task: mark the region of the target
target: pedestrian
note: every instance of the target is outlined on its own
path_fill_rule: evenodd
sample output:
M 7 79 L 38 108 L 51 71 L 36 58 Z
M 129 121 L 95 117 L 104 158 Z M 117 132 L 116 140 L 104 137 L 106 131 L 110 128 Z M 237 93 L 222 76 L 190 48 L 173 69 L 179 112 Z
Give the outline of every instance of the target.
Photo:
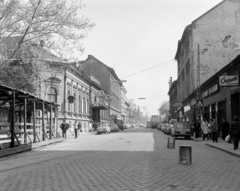
M 92 132 L 92 121 L 90 121 L 89 124 L 89 131 Z
M 222 129 L 222 138 L 224 141 L 229 132 L 229 126 L 230 126 L 229 122 L 226 121 L 226 118 L 223 118 Z
M 217 144 L 218 140 L 218 130 L 219 128 L 217 123 L 215 119 L 212 119 L 211 130 L 212 134 L 212 138 L 213 142 L 216 142 Z
M 203 133 L 203 141 L 204 141 L 206 137 L 208 141 L 209 140 L 208 133 L 209 133 L 208 130 L 208 123 L 206 119 L 205 117 L 201 124 L 201 129 Z
M 200 124 L 197 118 L 193 125 L 194 126 L 195 138 L 198 138 L 200 133 Z
M 82 127 L 81 122 L 78 122 L 78 129 L 81 135 L 82 129 Z
M 211 119 L 208 123 L 208 135 L 210 140 L 212 140 L 212 136 L 211 127 L 212 121 Z
M 61 130 L 62 128 L 62 137 L 66 139 L 66 134 L 68 127 L 69 129 L 69 124 L 67 123 L 65 119 L 64 119 L 61 125 L 60 126 Z
M 75 138 L 77 138 L 78 130 L 78 123 L 76 119 L 74 125 Z
M 233 141 L 234 150 L 238 149 L 239 142 L 240 136 L 240 126 L 239 117 L 235 116 L 234 119 L 234 120 L 231 124 L 229 131 L 229 134 L 231 138 Z

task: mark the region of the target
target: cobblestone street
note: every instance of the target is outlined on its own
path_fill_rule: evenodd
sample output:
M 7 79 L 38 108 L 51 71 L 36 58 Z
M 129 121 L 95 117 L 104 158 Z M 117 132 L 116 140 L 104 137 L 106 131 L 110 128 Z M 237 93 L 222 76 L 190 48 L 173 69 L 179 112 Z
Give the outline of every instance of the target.
M 153 129 L 138 128 L 108 135 L 80 135 L 77 140 L 69 137 L 66 141 L 45 147 L 38 148 L 33 151 L 7 157 L 0 158 L 0 190 L 3 191 L 60 191 L 65 190 L 82 191 L 151 191 L 155 190 L 166 191 L 236 191 L 240 189 L 240 159 L 219 150 L 206 146 L 204 142 L 196 142 L 191 140 L 177 139 L 175 149 L 167 149 L 167 136 L 160 131 Z M 191 145 L 192 149 L 193 163 L 189 165 L 179 164 L 179 145 Z

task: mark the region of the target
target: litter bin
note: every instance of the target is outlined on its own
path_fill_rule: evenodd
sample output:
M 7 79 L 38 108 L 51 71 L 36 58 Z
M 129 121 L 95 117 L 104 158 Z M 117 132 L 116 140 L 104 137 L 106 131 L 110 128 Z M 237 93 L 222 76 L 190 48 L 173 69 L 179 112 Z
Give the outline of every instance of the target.
M 183 146 L 179 146 L 179 163 L 184 164 L 191 164 L 192 162 L 192 146 L 188 145 L 181 145 Z
M 173 137 L 168 137 L 167 149 L 168 148 L 175 148 L 175 138 Z

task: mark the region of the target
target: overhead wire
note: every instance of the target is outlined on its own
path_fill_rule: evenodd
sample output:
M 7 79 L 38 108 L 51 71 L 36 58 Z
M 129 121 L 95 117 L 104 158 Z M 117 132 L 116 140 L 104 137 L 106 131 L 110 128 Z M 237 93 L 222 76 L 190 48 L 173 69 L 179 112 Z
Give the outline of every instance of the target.
M 122 78 L 121 79 L 129 78 L 130 77 L 138 74 L 152 69 L 157 67 L 161 65 L 163 65 L 169 62 L 174 61 L 174 59 L 169 60 L 167 61 L 154 66 L 146 69 L 138 72 Z

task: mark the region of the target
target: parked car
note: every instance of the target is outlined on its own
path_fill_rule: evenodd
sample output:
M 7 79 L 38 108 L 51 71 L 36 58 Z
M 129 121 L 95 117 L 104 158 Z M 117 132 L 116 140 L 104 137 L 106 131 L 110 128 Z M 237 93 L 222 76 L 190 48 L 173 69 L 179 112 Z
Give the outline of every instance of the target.
M 190 139 L 191 135 L 191 131 L 189 123 L 187 123 L 177 122 L 176 124 L 175 122 L 173 129 L 172 127 L 171 136 L 176 137 L 185 137 L 185 139 Z
M 115 124 L 112 124 L 110 127 L 111 132 L 118 132 L 119 131 L 119 127 Z
M 161 128 L 162 124 L 158 124 L 157 129 L 160 130 L 161 130 Z
M 127 125 L 126 123 L 126 129 L 132 128 L 130 127 L 132 126 L 128 123 Z
M 109 125 L 105 124 L 97 128 L 97 134 L 106 133 L 107 134 L 111 133 L 111 130 Z
M 167 134 L 170 135 L 171 135 L 172 129 L 174 128 L 174 124 L 172 123 L 171 123 L 167 126 L 169 126 L 168 129 L 168 130 Z
M 170 135 L 171 134 L 172 124 L 168 124 L 165 130 L 165 134 Z

